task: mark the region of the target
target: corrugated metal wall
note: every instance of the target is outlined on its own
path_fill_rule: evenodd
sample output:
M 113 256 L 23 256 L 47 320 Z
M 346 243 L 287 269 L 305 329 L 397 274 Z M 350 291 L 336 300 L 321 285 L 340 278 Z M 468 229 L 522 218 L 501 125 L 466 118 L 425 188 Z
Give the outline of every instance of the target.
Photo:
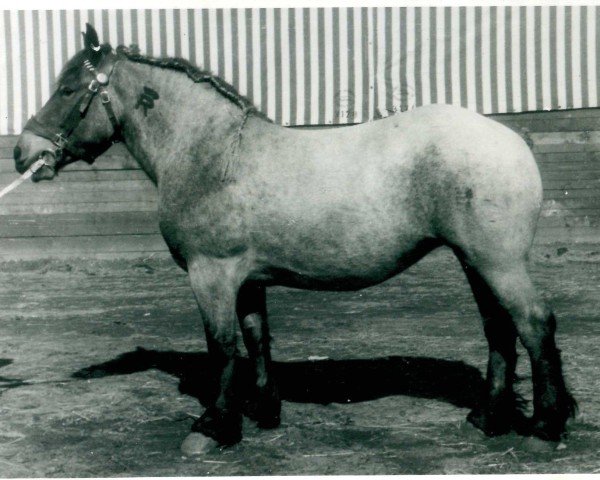
M 0 17 L 0 134 L 19 133 L 25 120 L 42 106 L 52 89 L 54 79 L 67 59 L 81 48 L 81 32 L 88 21 L 96 27 L 102 39 L 114 45 L 137 43 L 143 52 L 153 56 L 182 56 L 226 79 L 276 122 L 286 125 L 344 124 L 369 120 L 427 103 L 452 103 L 485 113 L 497 113 L 598 106 L 600 7 L 592 6 L 502 7 L 311 8 L 285 9 L 3 11 Z

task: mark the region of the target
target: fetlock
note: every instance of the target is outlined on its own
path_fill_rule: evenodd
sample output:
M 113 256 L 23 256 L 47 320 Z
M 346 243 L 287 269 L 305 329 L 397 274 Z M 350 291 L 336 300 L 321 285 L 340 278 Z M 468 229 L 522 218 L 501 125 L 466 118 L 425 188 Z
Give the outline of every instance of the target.
M 256 411 L 256 419 L 258 428 L 269 429 L 275 428 L 280 425 L 281 401 L 277 387 L 273 384 L 269 382 L 259 393 L 259 400 Z
M 473 410 L 468 414 L 467 419 L 470 423 L 483 432 L 486 436 L 497 436 L 509 433 L 512 429 L 512 421 L 509 419 L 500 417 L 489 410 L 485 408 L 478 408 Z
M 517 398 L 513 392 L 508 392 L 501 395 L 486 399 L 484 405 L 474 408 L 468 415 L 467 420 L 477 428 L 481 430 L 488 436 L 496 436 L 506 434 L 513 430 L 523 417 L 518 405 Z

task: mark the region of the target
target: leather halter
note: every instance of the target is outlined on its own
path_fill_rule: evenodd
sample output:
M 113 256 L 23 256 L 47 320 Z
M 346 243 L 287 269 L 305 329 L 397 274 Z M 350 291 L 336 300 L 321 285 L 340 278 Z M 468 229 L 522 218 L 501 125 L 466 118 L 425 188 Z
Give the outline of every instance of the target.
M 100 65 L 96 69 L 87 59 L 84 63 L 85 68 L 94 75 L 86 90 L 69 112 L 67 116 L 60 124 L 60 129 L 58 133 L 40 122 L 34 114 L 23 128 L 51 141 L 57 148 L 53 153 L 58 162 L 64 158 L 65 152 L 76 158 L 81 159 L 91 164 L 95 160 L 95 156 L 89 154 L 82 148 L 76 147 L 69 138 L 75 129 L 85 117 L 94 98 L 99 96 L 113 128 L 113 133 L 111 137 L 111 142 L 116 144 L 121 129 L 116 116 L 106 87 L 108 84 L 116 62 L 113 55 L 108 54 Z M 107 73 L 102 72 L 105 68 Z

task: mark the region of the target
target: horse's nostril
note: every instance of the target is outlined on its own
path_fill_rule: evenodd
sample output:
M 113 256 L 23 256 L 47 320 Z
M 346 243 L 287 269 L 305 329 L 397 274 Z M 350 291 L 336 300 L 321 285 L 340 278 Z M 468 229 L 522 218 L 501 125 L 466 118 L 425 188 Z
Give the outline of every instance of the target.
M 19 161 L 21 156 L 22 151 L 20 147 L 19 146 L 15 146 L 13 152 L 13 156 L 15 161 Z

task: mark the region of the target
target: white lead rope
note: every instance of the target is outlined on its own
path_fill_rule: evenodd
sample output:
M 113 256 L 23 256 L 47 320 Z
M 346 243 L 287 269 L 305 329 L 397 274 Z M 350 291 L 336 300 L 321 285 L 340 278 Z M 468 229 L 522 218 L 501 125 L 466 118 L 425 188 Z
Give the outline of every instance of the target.
M 0 198 L 1 198 L 17 187 L 32 176 L 32 175 L 46 164 L 44 158 L 41 158 L 31 165 L 29 169 L 25 172 L 18 178 L 10 184 L 0 191 Z

